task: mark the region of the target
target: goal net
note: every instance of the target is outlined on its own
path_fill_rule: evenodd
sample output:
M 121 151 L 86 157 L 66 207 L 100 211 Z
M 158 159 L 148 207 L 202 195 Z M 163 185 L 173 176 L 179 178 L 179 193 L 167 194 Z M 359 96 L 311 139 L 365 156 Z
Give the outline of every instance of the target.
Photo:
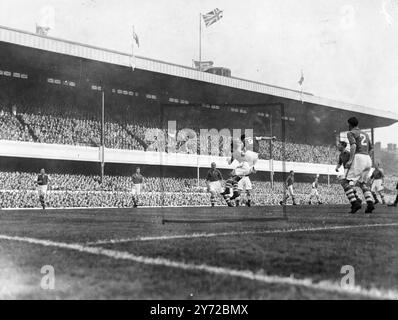
M 161 130 L 157 129 L 147 133 L 147 139 L 150 143 L 147 151 L 159 152 L 159 166 L 162 179 L 163 199 L 162 217 L 164 223 L 215 223 L 252 222 L 282 220 L 287 218 L 286 207 L 279 204 L 283 199 L 285 194 L 284 182 L 286 167 L 283 161 L 279 161 L 279 172 L 274 174 L 275 156 L 284 159 L 285 145 L 285 121 L 284 106 L 278 103 L 260 104 L 197 104 L 184 100 L 171 98 L 168 102 L 159 104 L 159 118 Z

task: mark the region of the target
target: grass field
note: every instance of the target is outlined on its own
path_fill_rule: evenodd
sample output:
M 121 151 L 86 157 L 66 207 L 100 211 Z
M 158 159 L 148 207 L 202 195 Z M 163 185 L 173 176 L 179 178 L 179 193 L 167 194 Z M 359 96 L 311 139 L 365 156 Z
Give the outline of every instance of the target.
M 0 211 L 0 299 L 351 299 L 398 298 L 398 209 L 379 206 L 373 215 L 348 215 L 346 206 L 289 206 L 284 209 L 280 207 L 228 208 L 203 208 L 56 210 L 38 211 L 32 210 Z M 40 285 L 43 275 L 40 271 L 47 264 L 55 269 L 55 290 L 43 290 Z M 355 287 L 345 288 L 340 286 L 343 265 L 351 265 L 355 271 Z M 286 213 L 288 220 L 273 220 L 267 218 L 281 218 Z M 163 224 L 164 219 L 172 222 Z

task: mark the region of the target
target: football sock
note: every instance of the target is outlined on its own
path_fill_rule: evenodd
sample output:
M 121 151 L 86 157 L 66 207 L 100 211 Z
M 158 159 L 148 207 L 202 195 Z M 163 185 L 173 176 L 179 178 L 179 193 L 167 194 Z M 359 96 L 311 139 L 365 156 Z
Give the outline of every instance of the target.
M 358 198 L 356 192 L 354 188 L 349 182 L 350 181 L 346 180 L 344 181 L 343 181 L 342 185 L 344 189 L 344 191 L 350 203 L 352 204 L 358 200 Z
M 361 184 L 360 182 L 360 187 L 363 193 L 364 197 L 366 201 L 366 202 L 370 202 L 374 203 L 377 198 L 377 197 L 374 199 L 370 190 L 366 183 L 362 182 Z
M 248 191 L 246 191 L 246 202 L 247 204 L 251 204 L 251 193 Z

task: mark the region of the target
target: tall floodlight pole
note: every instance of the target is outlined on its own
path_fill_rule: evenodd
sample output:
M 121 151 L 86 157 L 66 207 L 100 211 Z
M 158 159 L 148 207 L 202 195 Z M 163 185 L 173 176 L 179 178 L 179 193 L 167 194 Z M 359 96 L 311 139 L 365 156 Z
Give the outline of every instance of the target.
M 105 158 L 104 160 L 105 153 L 104 148 L 105 150 L 105 96 L 104 87 L 102 91 L 101 102 L 101 182 L 105 181 L 104 180 L 104 176 Z
M 271 140 L 269 141 L 270 147 L 270 175 L 271 187 L 273 190 L 274 186 L 274 174 L 273 157 L 273 141 Z M 270 136 L 273 137 L 272 119 L 272 114 L 271 112 L 269 117 L 270 129 Z
M 375 141 L 374 128 L 371 128 L 371 138 L 372 142 L 371 140 L 373 147 L 373 152 L 371 153 L 372 155 L 372 159 L 374 166 L 375 164 L 376 159 L 375 156 L 375 148 L 374 150 Z
M 198 153 L 197 158 L 197 186 L 198 190 L 200 186 L 200 170 L 199 157 L 200 157 Z
M 202 15 L 200 12 L 199 17 L 199 71 L 201 71 L 202 67 Z
M 282 169 L 283 181 L 286 181 L 286 129 L 285 110 L 285 105 L 282 103 L 280 103 L 280 110 L 282 122 L 281 121 L 282 127 Z M 286 206 L 283 206 L 283 215 L 286 219 L 287 217 Z M 286 188 L 284 188 L 284 199 L 286 199 Z

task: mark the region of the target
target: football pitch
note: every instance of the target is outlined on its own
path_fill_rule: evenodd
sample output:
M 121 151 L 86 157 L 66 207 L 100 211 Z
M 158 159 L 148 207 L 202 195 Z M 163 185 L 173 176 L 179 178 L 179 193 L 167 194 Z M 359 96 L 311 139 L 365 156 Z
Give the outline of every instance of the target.
M 347 214 L 348 206 L 286 206 L 288 207 L 194 208 L 80 209 L 39 211 L 29 210 L 0 211 L 0 299 L 236 299 L 398 299 L 398 210 L 379 205 L 374 214 L 366 215 L 362 212 L 355 215 Z M 43 266 L 50 266 L 54 271 L 54 287 L 42 287 L 44 277 Z M 349 286 L 342 286 L 341 282 L 346 273 L 348 265 L 354 272 Z

